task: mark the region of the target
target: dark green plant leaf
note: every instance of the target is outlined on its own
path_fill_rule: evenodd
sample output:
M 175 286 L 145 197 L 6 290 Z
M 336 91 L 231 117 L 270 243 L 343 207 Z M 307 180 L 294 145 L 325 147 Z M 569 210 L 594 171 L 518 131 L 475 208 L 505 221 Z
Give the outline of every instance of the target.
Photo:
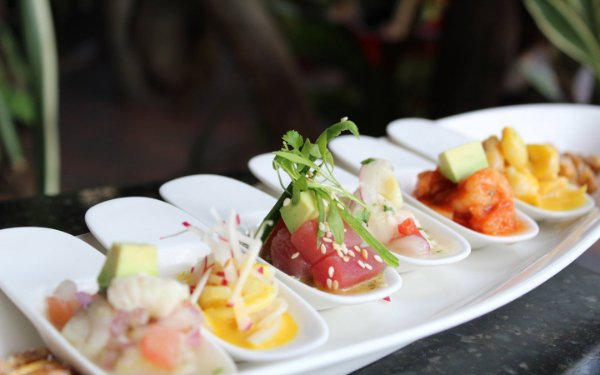
M 21 146 L 20 140 L 16 131 L 16 128 L 8 108 L 1 91 L 0 92 L 0 140 L 5 150 L 12 168 L 17 171 L 22 171 L 26 166 L 26 161 Z
M 600 45 L 597 38 L 592 32 L 585 21 L 575 10 L 562 0 L 525 0 L 525 4 L 542 32 L 561 50 L 579 62 L 588 66 L 594 70 L 597 78 L 600 76 Z

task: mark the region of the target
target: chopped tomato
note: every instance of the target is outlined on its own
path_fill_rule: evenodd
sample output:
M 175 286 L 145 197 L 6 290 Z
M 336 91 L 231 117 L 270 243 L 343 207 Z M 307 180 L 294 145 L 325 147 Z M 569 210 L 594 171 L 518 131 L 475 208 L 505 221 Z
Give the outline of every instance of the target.
M 402 237 L 410 235 L 417 235 L 422 237 L 422 236 L 420 232 L 413 219 L 412 218 L 408 218 L 398 225 L 398 231 L 400 235 Z
M 80 305 L 78 301 L 74 299 L 72 300 L 64 300 L 54 297 L 46 297 L 48 316 L 50 321 L 57 329 L 61 330 L 64 326 L 74 315 L 80 307 Z
M 143 357 L 155 366 L 169 370 L 175 368 L 180 359 L 181 351 L 181 339 L 179 333 L 176 329 L 157 324 L 153 324 L 148 330 L 140 342 L 140 350 Z

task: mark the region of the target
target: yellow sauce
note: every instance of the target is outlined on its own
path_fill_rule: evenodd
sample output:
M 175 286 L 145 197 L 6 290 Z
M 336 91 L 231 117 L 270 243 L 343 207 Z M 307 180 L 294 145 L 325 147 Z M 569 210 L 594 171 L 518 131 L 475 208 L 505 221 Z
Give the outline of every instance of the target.
M 276 333 L 270 338 L 263 341 L 259 344 L 253 343 L 247 339 L 257 331 L 256 327 L 251 327 L 248 331 L 240 330 L 236 321 L 233 308 L 227 304 L 233 289 L 227 285 L 217 285 L 209 283 L 204 289 L 199 300 L 199 305 L 204 314 L 208 328 L 220 338 L 230 343 L 244 348 L 261 350 L 280 346 L 294 339 L 298 330 L 297 324 L 288 312 L 284 313 L 281 317 Z M 245 310 L 249 315 L 259 314 L 276 302 L 278 294 L 278 286 L 271 281 L 275 274 L 271 267 L 255 264 L 254 269 L 260 269 L 265 278 L 256 277 L 252 275 L 247 279 L 241 293 Z
M 279 330 L 271 339 L 265 341 L 258 345 L 255 345 L 246 339 L 256 331 L 253 328 L 248 331 L 240 331 L 234 319 L 220 319 L 211 315 L 211 309 L 207 309 L 204 313 L 207 325 L 211 330 L 215 334 L 222 339 L 234 345 L 245 348 L 260 350 L 268 349 L 280 346 L 289 342 L 295 338 L 298 331 L 298 327 L 296 323 L 289 313 L 284 313 L 281 318 Z

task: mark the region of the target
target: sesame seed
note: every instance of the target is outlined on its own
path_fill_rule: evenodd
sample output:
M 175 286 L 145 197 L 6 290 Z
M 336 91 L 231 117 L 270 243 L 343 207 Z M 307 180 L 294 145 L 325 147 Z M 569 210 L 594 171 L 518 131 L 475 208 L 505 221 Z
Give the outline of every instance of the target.
M 345 234 L 347 231 L 347 229 L 345 227 L 343 231 L 344 231 Z
M 334 274 L 335 270 L 333 266 L 330 266 L 328 269 L 328 274 L 330 278 L 332 278 Z
M 355 245 L 354 247 L 354 251 L 355 250 L 360 253 L 361 252 L 361 248 L 357 245 Z
M 365 263 L 360 260 L 358 260 L 358 263 L 361 268 L 365 268 Z
M 339 288 L 339 284 L 338 280 L 334 280 L 333 283 L 333 289 L 336 290 Z
M 369 270 L 372 270 L 373 268 L 369 263 L 365 263 L 365 268 Z
M 322 254 L 325 254 L 326 252 L 326 248 L 324 244 L 322 243 L 321 242 L 320 249 Z
M 283 206 L 288 206 L 291 202 L 292 201 L 288 198 L 285 198 L 283 202 Z
M 338 257 L 343 258 L 344 256 L 345 255 L 341 252 L 342 251 L 338 249 L 337 251 L 336 249 L 336 252 L 338 256 Z
M 337 243 L 333 243 L 333 246 L 334 250 L 339 251 L 337 250 L 341 251 L 343 250 L 342 247 L 338 244 Z
M 348 254 L 348 250 L 349 251 L 345 243 L 343 243 L 341 247 L 342 250 L 344 254 Z
M 349 263 L 350 258 L 346 256 L 345 256 L 341 259 L 343 259 L 343 261 L 347 263 L 348 261 Z
M 324 237 L 323 236 L 322 241 L 330 243 L 334 242 L 333 241 L 331 238 L 327 237 Z
M 367 250 L 363 248 L 361 252 L 361 254 L 365 260 L 368 260 L 368 254 Z
M 320 222 L 319 225 L 319 230 L 324 232 L 325 230 L 325 224 L 322 222 Z
M 332 289 L 332 283 L 333 283 L 331 278 L 327 278 L 326 284 L 327 282 L 327 287 L 330 289 Z
M 296 252 L 291 255 L 291 259 L 294 259 L 299 258 L 297 257 L 301 254 L 298 252 Z
M 381 263 L 383 262 L 382 258 L 378 255 L 375 255 L 374 258 L 377 262 Z
M 349 249 L 348 253 L 351 257 L 355 257 L 355 255 L 354 251 L 350 250 Z

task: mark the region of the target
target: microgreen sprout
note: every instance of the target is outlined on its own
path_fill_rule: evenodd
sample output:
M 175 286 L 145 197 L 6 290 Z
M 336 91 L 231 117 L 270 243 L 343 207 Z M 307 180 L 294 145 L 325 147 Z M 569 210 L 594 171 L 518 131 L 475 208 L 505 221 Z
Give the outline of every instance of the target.
M 398 260 L 388 249 L 373 237 L 363 225 L 368 220 L 369 212 L 365 203 L 353 194 L 344 189 L 333 175 L 334 167 L 333 157 L 327 146 L 329 142 L 343 132 L 348 131 L 357 137 L 359 136 L 358 129 L 354 123 L 343 117 L 339 122 L 326 129 L 317 139 L 315 143 L 302 137 L 296 130 L 288 131 L 283 137 L 283 146 L 281 150 L 274 152 L 273 168 L 277 171 L 280 183 L 285 190 L 263 221 L 269 220 L 275 224 L 280 217 L 280 208 L 291 199 L 291 205 L 299 202 L 301 193 L 307 191 L 314 195 L 318 213 L 317 242 L 323 237 L 325 224 L 329 227 L 336 243 L 342 244 L 344 240 L 344 221 L 391 266 L 398 266 Z M 352 215 L 346 204 L 353 201 L 361 207 L 356 217 Z M 290 177 L 291 182 L 287 187 L 283 184 L 281 176 L 282 170 Z M 266 228 L 261 239 L 265 241 L 272 230 L 273 226 Z

